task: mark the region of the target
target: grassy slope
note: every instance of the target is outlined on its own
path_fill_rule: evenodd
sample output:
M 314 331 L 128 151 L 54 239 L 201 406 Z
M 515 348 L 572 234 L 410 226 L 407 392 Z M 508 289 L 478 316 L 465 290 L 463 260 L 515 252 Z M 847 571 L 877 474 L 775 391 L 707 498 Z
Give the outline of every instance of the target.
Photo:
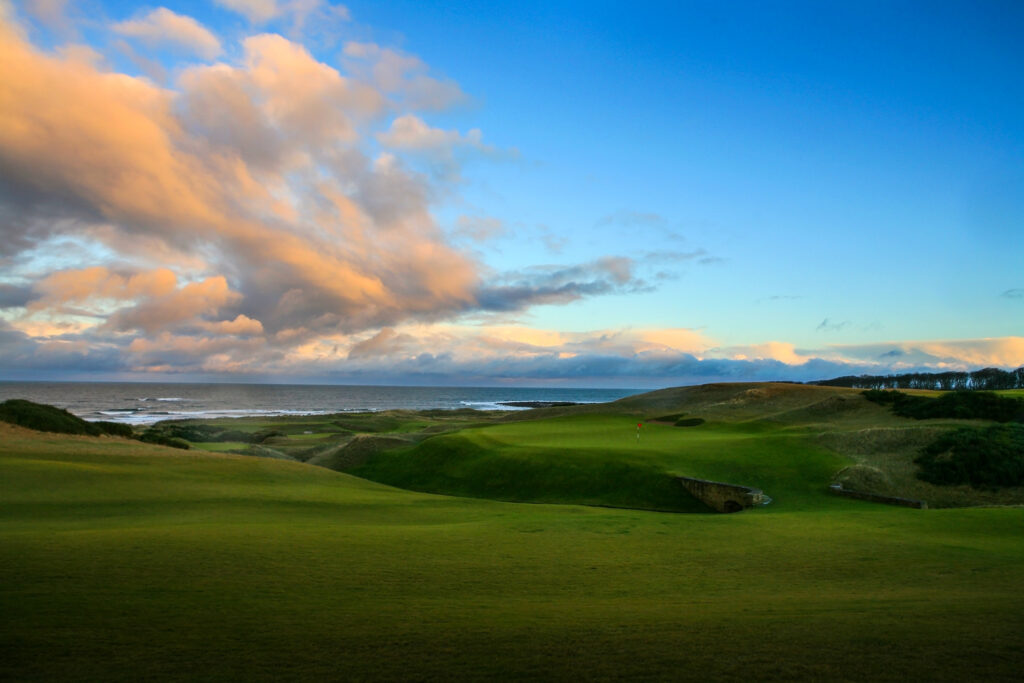
M 840 501 L 826 510 L 728 515 L 688 515 L 468 500 L 399 491 L 304 464 L 174 450 L 111 439 L 39 435 L 0 425 L 0 678 L 74 680 L 140 679 L 419 678 L 754 679 L 1014 680 L 1022 662 L 1024 547 L 1020 540 L 1024 509 L 918 511 Z
M 825 449 L 780 430 L 758 425 L 708 424 L 688 429 L 662 424 L 645 424 L 637 441 L 635 418 L 615 416 L 584 415 L 480 428 L 432 438 L 411 449 L 384 452 L 352 471 L 362 476 L 405 488 L 507 500 L 578 503 L 679 511 L 703 511 L 707 510 L 686 495 L 672 477 L 676 475 L 695 476 L 761 487 L 788 509 L 832 504 L 833 499 L 825 495 L 825 484 L 844 461 Z
M 682 494 L 672 476 L 684 475 L 759 487 L 775 500 L 769 510 L 825 509 L 837 504 L 826 488 L 841 470 L 856 465 L 878 477 L 852 476 L 848 469 L 842 477 L 850 488 L 924 499 L 934 506 L 1024 503 L 1024 488 L 988 492 L 962 487 L 937 487 L 918 480 L 913 460 L 921 447 L 945 429 L 971 421 L 941 420 L 918 421 L 894 416 L 889 409 L 864 400 L 859 390 L 782 384 L 721 384 L 661 390 L 604 405 L 545 409 L 508 416 L 505 424 L 481 427 L 430 438 L 413 447 L 374 453 L 362 464 L 343 469 L 373 480 L 414 490 L 514 501 L 596 504 L 657 510 L 702 511 L 702 505 Z M 680 412 L 709 421 L 697 427 L 678 427 L 646 420 Z M 636 438 L 636 421 L 645 420 L 639 442 Z

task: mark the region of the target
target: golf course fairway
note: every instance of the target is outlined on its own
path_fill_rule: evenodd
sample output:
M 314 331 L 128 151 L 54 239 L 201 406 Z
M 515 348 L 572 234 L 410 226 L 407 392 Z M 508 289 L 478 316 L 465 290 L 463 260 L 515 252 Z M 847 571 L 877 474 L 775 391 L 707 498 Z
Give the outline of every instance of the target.
M 9 680 L 481 680 L 485 679 L 674 680 L 1018 680 L 1024 647 L 1024 510 L 1019 507 L 921 510 L 876 505 L 822 495 L 789 506 L 763 507 L 732 515 L 670 513 L 572 505 L 521 504 L 409 492 L 298 462 L 164 448 L 127 440 L 45 434 L 0 424 L 0 677 Z

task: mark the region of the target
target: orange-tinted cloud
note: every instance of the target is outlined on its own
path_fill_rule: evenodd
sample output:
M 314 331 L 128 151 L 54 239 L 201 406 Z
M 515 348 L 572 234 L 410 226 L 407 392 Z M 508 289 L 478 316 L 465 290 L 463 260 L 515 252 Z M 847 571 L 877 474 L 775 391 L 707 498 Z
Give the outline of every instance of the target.
M 164 269 L 128 274 L 115 273 L 102 265 L 80 270 L 66 270 L 56 272 L 35 283 L 34 289 L 40 296 L 29 304 L 29 309 L 40 309 L 75 302 L 79 303 L 94 299 L 111 299 L 122 301 L 145 297 L 163 296 L 173 291 L 178 280 L 172 271 Z
M 245 16 L 251 21 L 256 23 L 260 23 L 268 21 L 278 15 L 281 11 L 276 0 L 216 0 L 217 4 L 221 5 L 237 12 Z
M 115 32 L 130 37 L 139 39 L 149 44 L 172 44 L 188 48 L 210 60 L 222 52 L 221 43 L 217 37 L 193 18 L 188 16 L 178 14 L 166 8 L 161 7 L 135 19 L 119 22 L 112 27 Z
M 169 86 L 109 69 L 116 60 L 73 45 L 51 51 L 36 47 L 6 13 L 0 19 L 0 215 L 5 231 L 0 256 L 11 261 L 67 238 L 90 244 L 75 261 L 61 262 L 56 271 L 21 273 L 0 291 L 5 316 L 0 340 L 11 361 L 30 366 L 37 353 L 92 367 L 231 371 L 294 370 L 348 362 L 369 369 L 382 360 L 448 357 L 452 363 L 501 362 L 502 354 L 531 362 L 621 354 L 667 357 L 705 346 L 681 331 L 574 333 L 491 329 L 468 332 L 443 325 L 468 313 L 514 311 L 604 294 L 645 290 L 641 261 L 620 257 L 599 258 L 586 263 L 526 267 L 517 272 L 493 273 L 473 254 L 450 242 L 432 216 L 432 200 L 454 190 L 457 172 L 427 176 L 415 170 L 424 158 L 458 166 L 458 151 L 495 155 L 477 128 L 464 133 L 433 127 L 422 116 L 466 101 L 458 85 L 435 75 L 420 58 L 371 43 L 348 43 L 340 68 L 320 61 L 299 41 L 269 32 L 244 38 L 234 47 L 189 18 L 163 9 L 116 23 L 114 49 L 139 61 L 145 44 L 176 41 L 203 56 L 237 55 L 220 63 L 179 65 Z M 343 19 L 344 12 L 310 1 L 223 0 L 256 23 L 328 12 Z M 462 235 L 485 240 L 507 227 L 488 219 L 461 222 Z

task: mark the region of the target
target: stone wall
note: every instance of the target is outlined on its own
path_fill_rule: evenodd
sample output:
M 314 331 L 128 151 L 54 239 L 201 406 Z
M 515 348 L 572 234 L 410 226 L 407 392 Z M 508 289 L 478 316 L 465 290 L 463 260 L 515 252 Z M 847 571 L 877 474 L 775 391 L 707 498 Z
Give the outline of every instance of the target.
M 677 477 L 681 484 L 691 495 L 718 512 L 729 513 L 751 508 L 767 501 L 766 495 L 759 489 L 725 483 L 686 477 Z
M 831 492 L 837 495 L 849 498 L 886 504 L 895 505 L 919 509 L 927 509 L 928 505 L 925 501 L 888 496 L 845 489 L 839 483 L 830 485 Z

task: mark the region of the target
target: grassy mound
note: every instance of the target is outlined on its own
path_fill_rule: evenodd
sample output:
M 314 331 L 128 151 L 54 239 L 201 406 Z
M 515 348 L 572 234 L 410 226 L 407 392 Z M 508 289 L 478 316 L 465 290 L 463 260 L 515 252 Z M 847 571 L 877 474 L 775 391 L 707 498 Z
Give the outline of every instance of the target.
M 632 462 L 625 453 L 609 452 L 594 456 L 557 449 L 538 448 L 519 453 L 498 447 L 482 431 L 473 430 L 429 439 L 416 448 L 378 453 L 365 464 L 352 470 L 354 474 L 408 489 L 509 501 L 569 503 L 686 512 L 705 512 L 706 508 L 690 497 L 669 474 L 654 467 Z
M 842 485 L 844 489 L 855 491 L 885 495 L 892 495 L 894 488 L 890 477 L 879 468 L 861 464 L 845 467 L 837 473 L 833 481 Z
M 170 436 L 162 431 L 158 430 L 147 430 L 138 437 L 140 441 L 147 443 L 165 446 L 185 450 L 191 449 L 191 444 L 187 441 L 177 437 Z
M 359 435 L 348 442 L 325 450 L 313 456 L 308 462 L 312 464 L 343 472 L 351 471 L 363 464 L 372 456 L 386 450 L 410 446 L 410 441 L 399 437 L 371 435 Z
M 109 422 L 88 422 L 72 414 L 66 410 L 21 399 L 11 399 L 0 403 L 0 420 L 34 430 L 46 432 L 96 436 L 107 434 L 131 438 L 134 432 L 130 426 Z
M 674 477 L 689 476 L 762 488 L 774 500 L 773 507 L 829 506 L 836 502 L 824 492 L 834 472 L 847 463 L 813 443 L 780 427 L 757 424 L 706 423 L 698 429 L 677 429 L 671 424 L 647 423 L 637 439 L 635 421 L 631 416 L 585 415 L 489 426 L 430 438 L 416 446 L 372 455 L 365 464 L 352 470 L 354 474 L 392 485 L 414 490 L 516 501 L 576 503 L 686 512 L 707 512 L 704 507 L 684 492 Z

